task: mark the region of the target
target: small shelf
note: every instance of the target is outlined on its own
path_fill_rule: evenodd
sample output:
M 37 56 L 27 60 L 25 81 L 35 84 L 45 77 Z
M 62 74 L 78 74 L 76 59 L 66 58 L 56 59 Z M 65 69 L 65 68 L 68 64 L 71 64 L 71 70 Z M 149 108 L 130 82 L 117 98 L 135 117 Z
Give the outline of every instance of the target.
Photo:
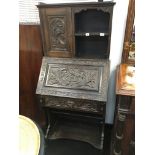
M 74 14 L 74 21 L 75 25 L 74 29 L 75 45 L 75 56 L 78 58 L 103 59 L 107 59 L 109 56 L 109 44 L 111 32 L 110 25 L 110 13 L 108 12 L 104 12 L 103 10 L 95 8 L 89 8 L 91 9 L 86 9 Z
M 74 34 L 76 35 L 74 36 L 87 36 L 85 37 L 94 36 L 98 36 L 102 37 L 107 36 L 110 34 L 106 32 L 79 32 Z
M 109 55 L 107 54 L 109 53 L 108 48 L 108 38 L 110 37 L 106 36 L 102 37 L 98 36 L 90 36 L 88 37 L 84 36 L 86 37 L 80 36 L 76 36 L 75 39 L 75 45 L 76 57 L 79 58 L 89 58 L 96 59 L 94 58 L 99 59 L 107 59 Z
M 85 10 L 79 13 L 75 14 L 75 32 L 109 32 L 109 26 L 110 14 L 106 12 L 101 11 L 103 10 L 92 9 L 89 9 Z

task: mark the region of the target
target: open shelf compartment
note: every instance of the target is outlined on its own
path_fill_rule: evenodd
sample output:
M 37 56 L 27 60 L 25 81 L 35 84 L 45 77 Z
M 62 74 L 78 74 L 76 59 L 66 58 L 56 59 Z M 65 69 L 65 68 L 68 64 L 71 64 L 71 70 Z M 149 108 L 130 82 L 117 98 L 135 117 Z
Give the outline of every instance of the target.
M 84 32 L 82 33 L 93 32 L 97 32 L 108 33 L 109 31 L 109 26 L 110 14 L 106 12 L 101 11 L 103 10 L 91 9 L 87 9 L 89 10 L 84 10 L 79 13 L 76 13 L 75 16 L 75 33 L 79 33 Z
M 99 36 L 90 36 L 88 37 L 79 36 L 75 37 L 75 43 L 76 43 L 75 47 L 76 53 L 76 57 L 83 58 L 92 58 L 103 59 L 101 58 L 105 59 L 108 58 L 109 54 L 108 56 L 108 36 L 101 37 Z

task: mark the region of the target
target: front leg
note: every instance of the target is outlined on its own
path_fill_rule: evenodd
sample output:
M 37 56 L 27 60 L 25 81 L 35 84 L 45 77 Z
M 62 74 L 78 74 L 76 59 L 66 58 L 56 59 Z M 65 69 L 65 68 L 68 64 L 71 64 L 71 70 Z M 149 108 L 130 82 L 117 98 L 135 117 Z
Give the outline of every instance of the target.
M 45 108 L 45 112 L 46 122 L 46 128 L 45 137 L 47 140 L 48 136 L 51 126 L 51 122 L 50 109 L 49 108 Z

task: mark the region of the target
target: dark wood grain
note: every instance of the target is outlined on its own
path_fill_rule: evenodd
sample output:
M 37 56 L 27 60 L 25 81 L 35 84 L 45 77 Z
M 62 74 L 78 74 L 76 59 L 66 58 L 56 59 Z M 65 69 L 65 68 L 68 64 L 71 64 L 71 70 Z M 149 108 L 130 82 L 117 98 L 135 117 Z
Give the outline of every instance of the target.
M 116 4 L 115 2 L 109 2 L 111 1 L 107 2 L 109 1 L 106 2 L 106 0 L 103 4 L 103 2 L 86 2 L 80 3 L 82 2 L 77 3 L 79 2 L 75 3 L 62 3 L 48 4 L 40 2 L 39 5 L 36 6 L 39 8 L 44 8 L 57 7 L 55 8 L 60 7 L 64 7 L 68 6 L 66 7 L 70 6 L 68 7 L 72 6 L 77 7 L 82 7 L 80 6 L 84 7 L 83 6 L 89 7 L 88 6 L 94 7 L 95 5 L 95 7 L 100 5 L 102 7 L 107 6 L 109 6 L 107 7 L 112 6 Z
M 123 155 L 133 155 L 135 154 L 130 154 L 131 150 L 130 151 L 131 147 L 130 146 L 132 141 L 134 142 L 133 134 L 135 130 L 134 126 L 135 122 L 135 116 L 130 114 L 127 114 L 127 115 L 126 119 L 123 133 L 124 137 L 124 139 L 123 139 L 121 147 Z
M 94 3 L 78 3 L 74 4 L 70 3 L 66 4 L 43 4 L 37 5 L 39 11 L 41 30 L 42 37 L 43 43 L 43 50 L 45 56 L 67 58 L 65 57 L 91 58 L 95 59 L 99 58 L 105 59 L 109 58 L 110 50 L 111 34 L 111 30 L 113 11 L 114 2 Z M 86 32 L 90 33 L 94 33 L 98 32 L 103 34 L 106 36 L 96 36 L 92 35 L 88 37 L 79 36 L 75 35 L 80 32 L 86 34 Z
M 36 100 L 36 96 L 35 93 L 39 75 L 42 58 L 43 54 L 42 53 L 42 45 L 40 31 L 40 26 L 38 25 L 19 25 L 19 113 L 28 117 L 32 119 L 37 122 L 43 122 L 44 120 L 44 116 L 42 110 L 40 109 L 38 104 Z
M 61 7 L 63 8 L 55 8 L 49 9 L 51 8 L 44 9 L 44 8 L 39 10 L 40 21 L 42 37 L 43 43 L 44 55 L 51 57 L 72 57 L 72 34 L 71 14 L 71 8 L 67 8 Z
M 82 127 L 81 125 L 77 131 L 77 122 L 80 121 L 80 124 L 88 125 L 88 119 L 91 126 L 94 127 L 94 124 L 100 127 L 100 135 L 95 137 L 101 142 L 99 148 L 104 152 L 103 148 L 104 136 L 105 108 L 96 105 L 106 103 L 107 96 L 101 98 L 100 94 L 107 94 L 107 86 L 108 82 L 109 68 L 106 67 L 102 68 L 103 62 L 101 62 L 101 66 L 98 59 L 109 59 L 110 49 L 112 17 L 114 2 L 105 2 L 101 3 L 93 3 L 61 4 L 45 4 L 41 3 L 38 7 L 39 12 L 44 54 L 47 60 L 46 64 L 44 64 L 44 58 L 40 74 L 40 76 L 36 93 L 40 103 L 45 110 L 47 120 L 45 137 L 48 139 L 53 136 L 53 133 L 61 133 L 54 127 L 56 122 L 62 121 L 60 117 L 66 115 L 66 121 L 63 120 L 67 132 L 64 133 L 65 137 L 76 139 L 87 142 L 95 146 L 99 145 L 94 143 L 94 139 L 91 134 L 90 136 L 82 134 Z M 90 77 L 87 67 L 89 66 L 91 70 L 91 74 L 94 73 L 93 77 L 98 74 L 98 79 L 95 79 L 93 83 L 99 82 L 96 88 L 92 85 L 90 90 L 89 85 L 86 88 L 83 81 L 89 79 L 89 83 L 93 81 Z M 69 120 L 74 118 L 73 124 L 75 125 L 67 126 Z M 90 128 L 85 130 L 87 134 L 95 131 Z M 95 34 L 99 32 L 101 34 L 96 36 L 94 35 L 90 36 L 87 34 Z M 76 36 L 80 33 L 85 33 L 85 36 Z M 97 74 L 98 66 L 103 72 L 104 73 L 98 72 Z M 78 71 L 82 72 L 76 76 L 76 75 Z M 57 116 L 55 110 L 59 111 Z M 71 64 L 75 66 L 71 69 Z M 105 85 L 101 84 L 104 80 Z M 54 64 L 55 68 L 51 68 Z M 87 75 L 85 75 L 85 71 L 87 71 Z M 65 130 L 61 128 L 61 132 Z M 75 134 L 71 133 L 75 130 Z M 97 67 L 93 70 L 96 65 L 97 63 Z M 94 117 L 96 121 L 91 118 Z M 59 67 L 59 70 L 55 69 Z M 61 71 L 65 71 L 65 74 Z M 63 65 L 63 70 L 61 69 Z M 71 78 L 75 80 L 70 80 Z
M 123 82 L 126 75 L 125 72 L 126 74 L 127 67 L 130 65 L 124 64 L 120 64 L 117 69 L 116 84 L 116 96 L 117 94 L 116 103 L 115 117 L 114 124 L 114 129 L 112 139 L 111 155 L 134 155 L 135 145 L 135 140 L 134 136 L 135 130 L 135 90 L 122 89 Z

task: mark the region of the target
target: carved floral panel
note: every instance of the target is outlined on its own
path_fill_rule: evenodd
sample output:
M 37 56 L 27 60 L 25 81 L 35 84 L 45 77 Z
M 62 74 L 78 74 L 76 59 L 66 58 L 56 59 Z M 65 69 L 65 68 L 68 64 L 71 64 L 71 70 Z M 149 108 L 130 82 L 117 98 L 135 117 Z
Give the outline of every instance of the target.
M 60 51 L 64 50 L 63 51 L 67 49 L 66 33 L 66 26 L 65 28 L 66 24 L 65 26 L 66 21 L 66 17 L 64 16 L 48 16 L 48 22 L 49 30 L 50 44 L 51 46 L 49 50 L 62 50 Z
M 109 73 L 110 61 L 108 60 L 100 60 L 84 59 L 62 58 L 58 58 L 44 57 L 42 61 L 42 65 L 38 82 L 36 93 L 42 95 L 65 97 L 90 100 L 106 102 L 107 100 L 107 93 L 108 85 Z
M 80 67 L 66 66 L 68 65 L 61 67 L 54 67 L 49 65 L 48 73 L 47 75 L 46 82 L 46 86 L 59 87 L 69 88 L 76 89 L 84 89 L 98 91 L 99 84 L 99 70 L 92 69 L 88 67 L 83 67 L 85 68 Z
M 62 109 L 71 109 L 83 111 L 96 112 L 101 112 L 102 114 L 103 110 L 103 104 L 98 104 L 100 103 L 92 101 L 80 100 L 67 98 L 51 97 L 45 97 L 45 104 L 43 104 L 43 106 L 52 107 Z

